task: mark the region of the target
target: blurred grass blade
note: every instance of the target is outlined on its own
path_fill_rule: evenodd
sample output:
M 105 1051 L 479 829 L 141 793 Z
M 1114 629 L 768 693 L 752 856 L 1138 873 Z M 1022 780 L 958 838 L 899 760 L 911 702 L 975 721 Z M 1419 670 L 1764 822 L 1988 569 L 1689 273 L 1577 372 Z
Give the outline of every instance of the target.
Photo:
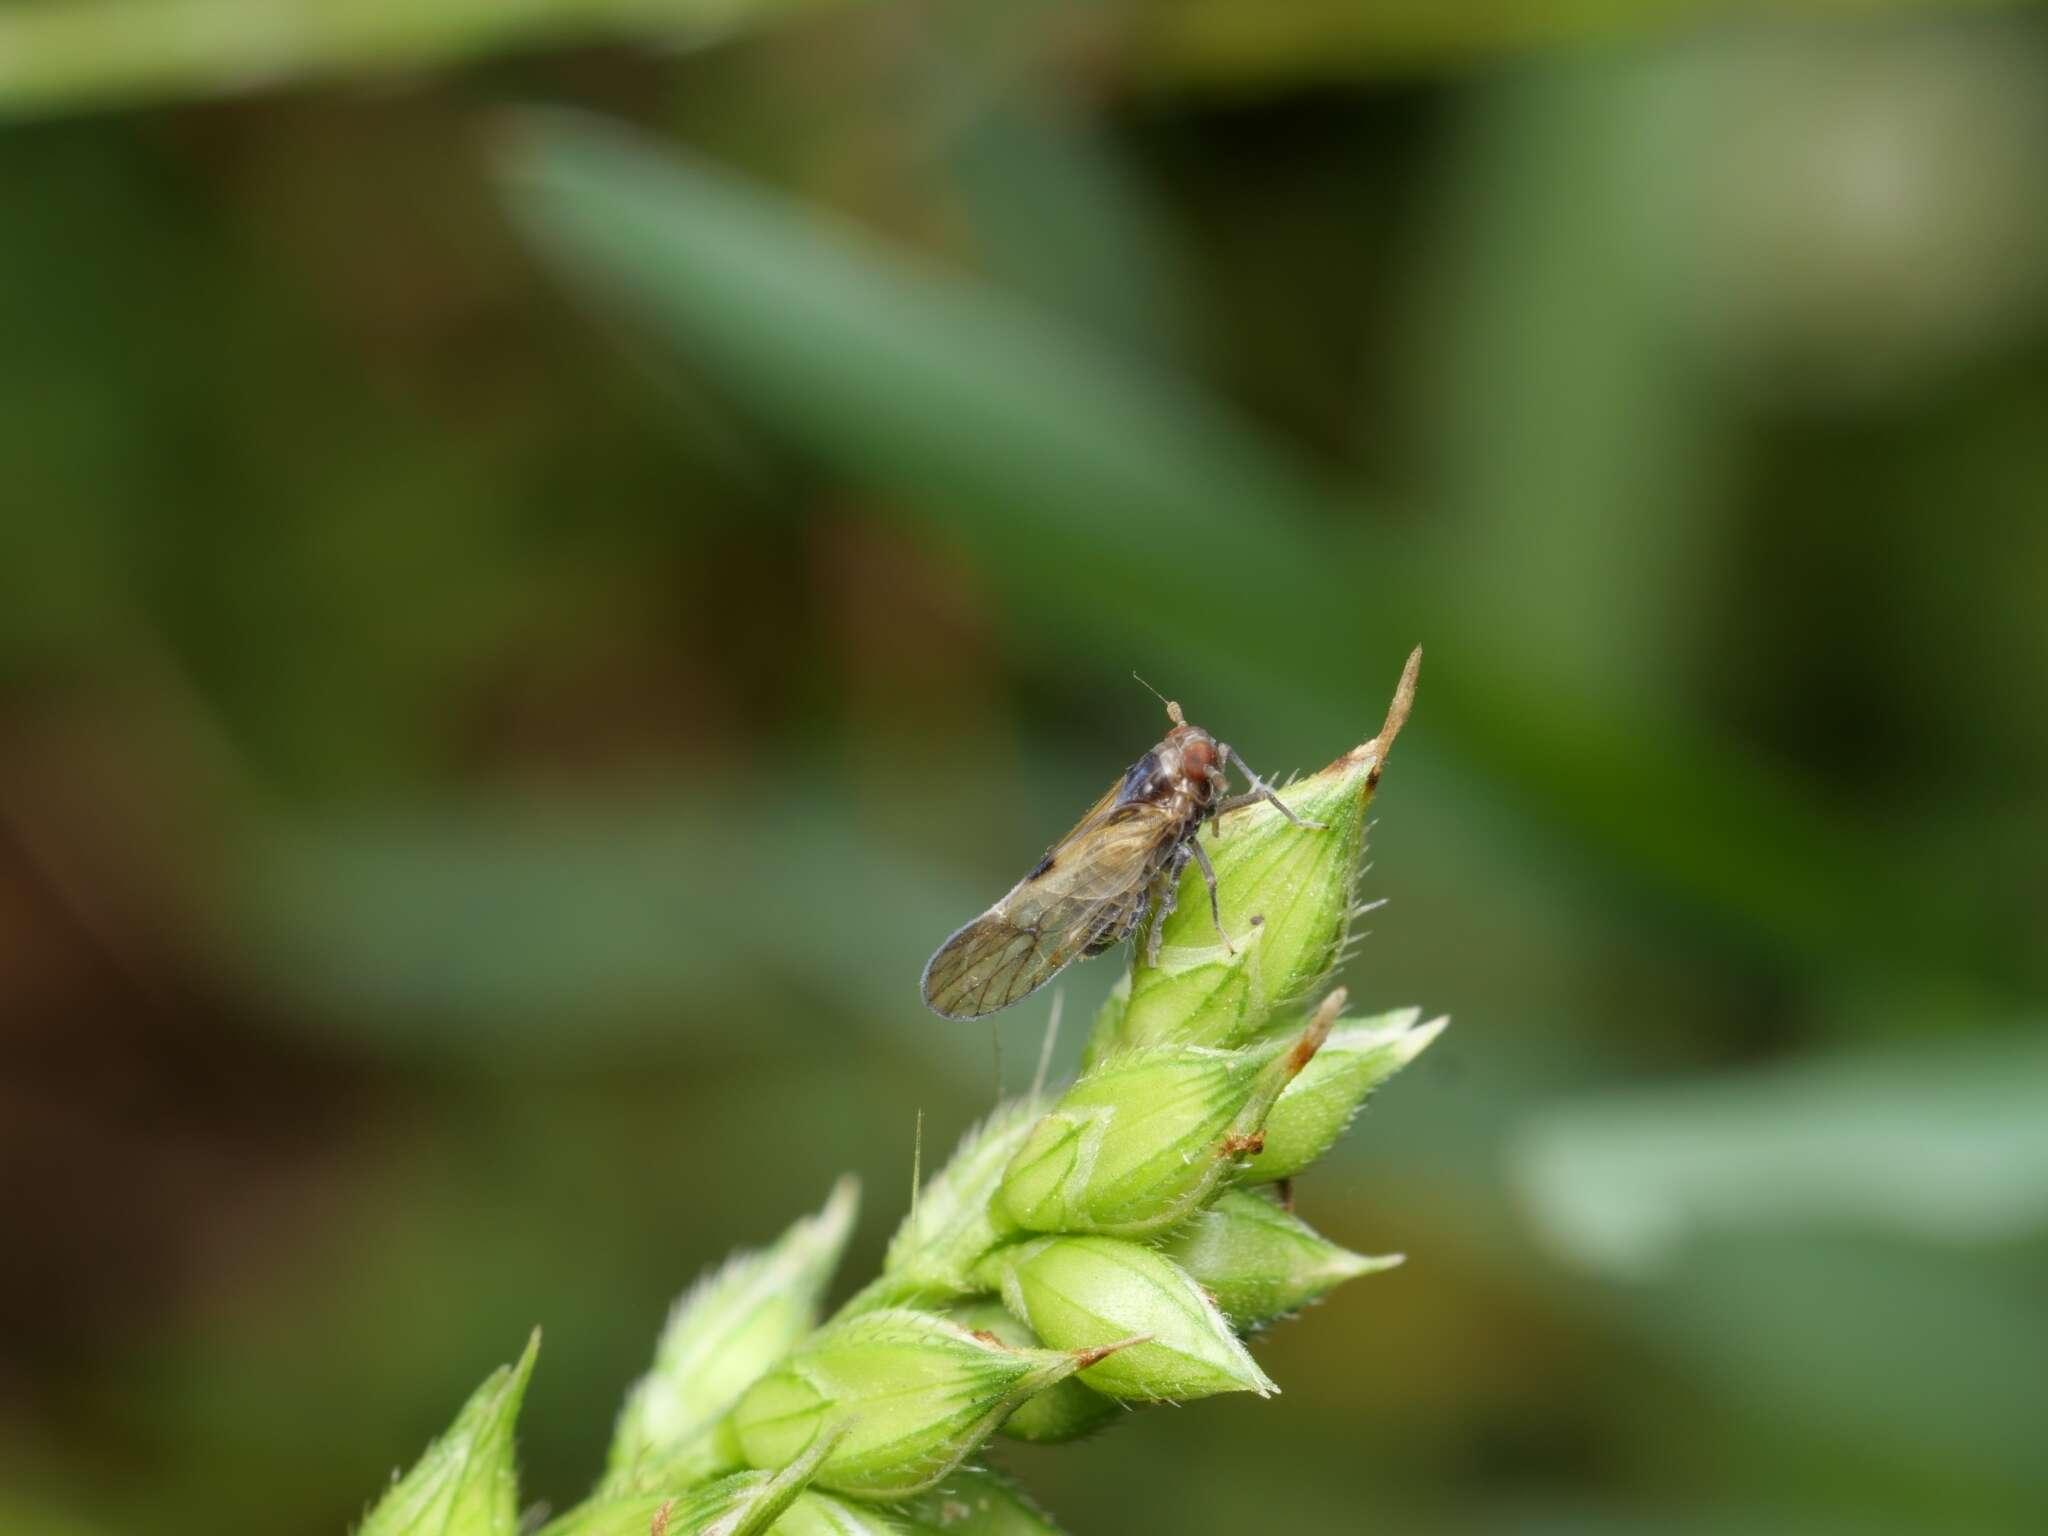
M 360 1527 L 359 1536 L 514 1536 L 519 1527 L 513 1430 L 538 1351 L 540 1335 L 536 1329 L 519 1361 L 493 1372 L 466 1403 L 446 1434 L 429 1447 L 414 1468 L 388 1491 Z
M 1119 364 L 1063 325 L 965 281 L 920 268 L 701 159 L 655 149 L 600 121 L 540 112 L 517 119 L 504 158 L 511 202 L 543 249 L 604 303 L 625 303 L 664 330 L 740 398 L 855 476 L 971 517 L 978 535 L 1033 569 L 1084 540 L 1090 561 L 1063 561 L 1067 602 L 1113 602 L 1172 549 L 1200 549 L 1206 558 L 1176 567 L 1182 600 L 1264 579 L 1290 586 L 1317 569 L 1304 535 L 1326 507 L 1309 477 L 1196 392 Z M 1294 622 L 1304 640 L 1315 632 L 1305 617 Z
M 1186 0 L 1151 10 L 1158 23 L 1143 33 L 1134 66 L 1149 80 L 1184 88 L 1247 93 L 1279 83 L 1325 83 L 1405 73 L 1426 60 L 1446 66 L 1471 56 L 1620 31 L 1633 31 L 1692 14 L 1671 0 L 1645 5 L 1557 4 L 1552 0 L 1505 0 L 1482 7 L 1446 6 L 1431 0 L 1384 0 L 1368 6 L 1345 0 L 1270 0 L 1254 8 L 1224 0 Z
M 1016 93 L 975 113 L 949 145 L 946 162 L 957 197 L 997 280 L 1050 312 L 1067 315 L 1093 335 L 1153 361 L 1184 364 L 1193 350 L 1198 304 L 1170 224 L 1153 188 L 1117 137 L 1071 102 L 1048 93 Z
M 802 7 L 808 0 L 520 0 L 440 0 L 418 5 L 365 4 L 360 0 L 135 0 L 66 0 L 60 4 L 11 5 L 0 11 L 0 116 L 201 95 L 230 94 L 294 78 L 359 71 L 409 69 L 581 37 L 658 33 L 667 42 L 712 38 Z
M 1629 58 L 1525 69 L 1463 104 L 1438 197 L 1427 280 L 1417 302 L 1411 373 L 1441 534 L 1463 595 L 1563 690 L 1653 710 L 1676 677 L 1701 664 L 1713 586 L 1700 580 L 1726 534 L 1714 520 L 1738 449 L 1728 405 L 1672 361 L 1670 291 L 1683 245 L 1682 198 L 1645 191 L 1694 184 L 1685 158 L 1724 124 L 1689 133 L 1679 81 Z
M 1533 1220 L 1555 1248 L 1581 1264 L 1636 1276 L 1672 1266 L 1692 1234 L 1817 1222 L 1858 1226 L 1940 1243 L 1970 1243 L 2017 1237 L 2048 1225 L 2048 1040 L 2033 1034 L 1996 1036 L 1871 1056 L 1824 1059 L 1723 1082 L 1641 1093 L 1552 1110 L 1528 1127 L 1513 1150 L 1514 1172 Z

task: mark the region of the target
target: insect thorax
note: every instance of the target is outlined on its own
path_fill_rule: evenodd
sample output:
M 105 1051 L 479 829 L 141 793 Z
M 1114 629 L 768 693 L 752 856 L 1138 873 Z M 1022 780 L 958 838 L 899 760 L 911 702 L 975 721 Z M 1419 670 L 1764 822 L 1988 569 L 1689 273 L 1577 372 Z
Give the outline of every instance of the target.
M 1213 762 L 1216 755 L 1214 741 L 1196 727 L 1180 726 L 1158 746 L 1149 751 L 1128 769 L 1117 795 L 1118 804 L 1151 803 L 1173 811 L 1184 824 L 1192 826 L 1217 796 L 1219 786 L 1213 773 L 1191 771 L 1188 748 L 1200 743 L 1199 762 Z

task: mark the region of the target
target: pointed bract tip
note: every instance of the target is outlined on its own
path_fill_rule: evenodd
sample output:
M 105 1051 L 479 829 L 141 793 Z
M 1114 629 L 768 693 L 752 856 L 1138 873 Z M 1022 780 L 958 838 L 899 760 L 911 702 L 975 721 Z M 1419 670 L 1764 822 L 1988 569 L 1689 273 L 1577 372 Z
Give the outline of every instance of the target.
M 1399 1038 L 1399 1058 L 1403 1064 L 1411 1062 L 1439 1036 L 1448 1026 L 1451 1018 L 1447 1015 L 1441 1015 L 1427 1022 L 1410 1028 Z
M 1332 990 L 1324 999 L 1290 1052 L 1289 1065 L 1291 1073 L 1297 1073 L 1309 1063 L 1323 1046 L 1348 999 L 1346 988 L 1339 987 Z
M 857 1176 L 849 1174 L 843 1176 L 835 1182 L 824 1205 L 817 1214 L 816 1219 L 820 1225 L 835 1233 L 850 1227 L 858 1211 L 860 1182 Z
M 1333 1260 L 1330 1266 L 1330 1272 L 1345 1279 L 1351 1279 L 1396 1268 L 1405 1262 L 1405 1254 L 1363 1255 L 1346 1251 L 1340 1258 Z
M 1377 737 L 1375 772 L 1385 760 L 1395 739 L 1405 724 L 1413 707 L 1423 650 L 1419 644 L 1411 652 L 1405 664 L 1387 713 Z
M 535 1367 L 542 1340 L 542 1330 L 537 1324 L 531 1331 L 520 1356 L 508 1366 L 502 1366 L 492 1375 L 499 1383 L 500 1390 L 513 1394 L 515 1402 L 523 1393 Z
M 1354 761 L 1369 756 L 1373 759 L 1369 777 L 1376 783 L 1394 741 L 1405 725 L 1413 706 L 1422 656 L 1422 648 L 1419 644 L 1409 654 L 1401 674 L 1393 697 L 1379 732 L 1349 755 Z

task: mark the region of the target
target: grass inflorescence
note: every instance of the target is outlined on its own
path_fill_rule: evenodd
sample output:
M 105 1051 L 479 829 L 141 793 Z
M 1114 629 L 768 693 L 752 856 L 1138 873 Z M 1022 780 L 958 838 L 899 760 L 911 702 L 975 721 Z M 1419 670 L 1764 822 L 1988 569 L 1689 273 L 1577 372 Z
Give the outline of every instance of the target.
M 1281 793 L 1299 823 L 1262 804 L 1231 812 L 1207 835 L 1228 943 L 1219 938 L 1195 868 L 1151 958 L 1142 946 L 1096 1021 L 1079 1078 L 1056 1094 L 1007 1102 L 969 1134 L 916 1198 L 876 1277 L 827 1318 L 823 1306 L 857 1203 L 850 1180 L 764 1251 L 738 1256 L 680 1300 L 662 1333 L 650 1372 L 629 1392 L 598 1487 L 537 1536 L 880 1536 L 1042 1536 L 1058 1528 L 979 1458 L 995 1436 L 1056 1443 L 1096 1432 L 1131 1408 L 1227 1393 L 1276 1391 L 1246 1340 L 1345 1282 L 1399 1262 L 1354 1254 L 1321 1236 L 1293 1210 L 1293 1182 L 1334 1144 L 1372 1091 L 1428 1046 L 1443 1026 L 1411 1010 L 1347 1020 L 1343 989 L 1325 990 L 1354 916 L 1370 799 L 1413 694 L 1414 658 L 1379 735 Z M 521 1528 L 511 1434 L 536 1350 L 484 1382 L 450 1429 L 368 1514 L 362 1536 L 515 1536 Z

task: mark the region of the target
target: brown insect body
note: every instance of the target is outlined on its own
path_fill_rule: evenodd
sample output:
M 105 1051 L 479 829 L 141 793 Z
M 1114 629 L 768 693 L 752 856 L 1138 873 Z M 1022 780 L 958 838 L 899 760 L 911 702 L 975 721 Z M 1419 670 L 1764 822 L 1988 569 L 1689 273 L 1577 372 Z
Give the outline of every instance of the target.
M 1274 797 L 1252 774 L 1253 792 L 1235 800 L 1227 794 L 1230 748 L 1199 727 L 1186 723 L 1176 705 L 1168 703 L 1174 729 L 1131 768 L 1007 895 L 944 942 L 925 968 L 921 986 L 925 1003 L 943 1017 L 973 1019 L 1009 1006 L 1044 984 L 1076 959 L 1112 948 L 1152 919 L 1148 945 L 1156 953 L 1160 925 L 1173 908 L 1181 876 L 1191 858 L 1206 861 L 1195 838 L 1203 821 L 1250 799 Z
M 1174 904 L 1181 876 L 1194 851 L 1194 840 L 1202 821 L 1222 797 L 1227 785 L 1218 763 L 1217 743 L 1201 728 L 1183 724 L 1130 768 L 1110 799 L 1110 812 L 1149 825 L 1156 840 L 1143 875 L 1134 885 L 1135 899 L 1082 951 L 1086 956 L 1101 953 L 1127 938 L 1151 912 L 1155 923 L 1162 921 Z M 1041 868 L 1052 867 L 1058 844 L 1041 862 Z M 1143 806 L 1150 815 L 1141 815 L 1132 808 Z

